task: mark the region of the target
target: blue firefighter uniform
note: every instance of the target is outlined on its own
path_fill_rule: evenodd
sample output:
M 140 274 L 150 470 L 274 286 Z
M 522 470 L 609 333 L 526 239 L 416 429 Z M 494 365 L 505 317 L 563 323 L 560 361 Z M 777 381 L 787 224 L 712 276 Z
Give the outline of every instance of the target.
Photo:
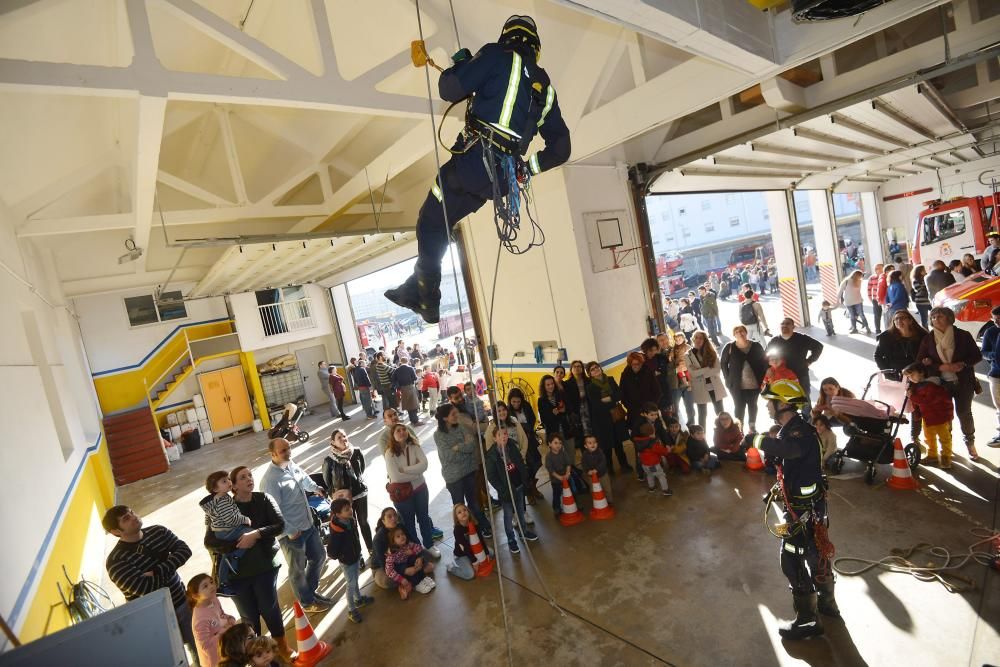
M 505 197 L 509 190 L 508 178 L 500 163 L 505 154 L 524 161 L 533 175 L 557 167 L 568 159 L 571 151 L 570 134 L 561 114 L 556 93 L 546 73 L 535 61 L 540 46 L 533 20 L 528 17 L 514 16 L 506 23 L 499 42 L 487 44 L 472 58 L 463 58 L 458 54 L 454 65 L 442 73 L 439 79 L 439 94 L 445 101 L 458 102 L 471 96 L 471 104 L 464 129 L 452 147 L 453 155 L 444 165 L 420 210 L 417 223 L 418 259 L 413 275 L 401 287 L 385 292 L 388 299 L 421 314 L 429 322 L 437 322 L 440 295 L 440 265 L 448 245 L 448 229 L 463 218 L 479 209 L 494 196 L 493 172 L 499 194 Z M 544 139 L 544 149 L 526 156 L 528 145 L 537 133 Z M 442 200 L 447 210 L 448 219 L 446 228 Z M 491 171 L 487 169 L 489 159 L 494 163 Z

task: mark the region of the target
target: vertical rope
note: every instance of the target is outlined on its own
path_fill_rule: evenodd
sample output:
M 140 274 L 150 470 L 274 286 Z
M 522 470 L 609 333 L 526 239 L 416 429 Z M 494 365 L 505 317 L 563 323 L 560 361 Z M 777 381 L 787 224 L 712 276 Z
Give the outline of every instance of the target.
M 431 130 L 438 184 L 442 191 L 441 204 L 446 232 L 450 247 L 455 241 L 448 215 L 442 175 L 442 168 L 438 144 L 429 64 L 425 62 L 424 66 Z M 498 587 L 504 626 L 508 665 L 514 665 L 513 659 L 510 623 L 508 617 L 503 581 L 503 575 L 498 546 L 497 531 L 493 530 L 494 555 L 496 563 Z M 464 308 L 458 283 L 456 258 L 452 255 L 452 270 L 456 296 L 459 306 L 463 345 L 468 351 L 468 343 L 465 331 Z M 476 415 L 476 432 L 479 444 L 479 454 L 484 473 L 486 469 L 485 452 L 485 445 L 482 433 L 478 427 L 478 415 Z M 424 38 L 419 0 L 414 0 L 420 38 L 422 42 Z M 487 492 L 487 508 L 491 522 L 494 517 L 492 500 Z M 469 384 L 474 386 L 471 363 L 466 366 Z M 457 39 L 457 22 L 455 22 L 456 38 Z M 452 6 L 452 15 L 454 20 L 454 12 Z

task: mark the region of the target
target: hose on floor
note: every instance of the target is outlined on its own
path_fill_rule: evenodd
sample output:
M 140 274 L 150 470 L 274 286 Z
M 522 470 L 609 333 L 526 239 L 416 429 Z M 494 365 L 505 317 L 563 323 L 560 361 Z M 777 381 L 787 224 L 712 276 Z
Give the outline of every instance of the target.
M 951 593 L 965 593 L 976 589 L 975 580 L 956 572 L 972 561 L 988 567 L 993 567 L 995 555 L 993 550 L 986 551 L 978 548 L 984 545 L 995 545 L 1000 543 L 1000 532 L 995 532 L 982 528 L 972 528 L 969 532 L 980 539 L 969 546 L 964 554 L 954 554 L 945 547 L 922 542 L 905 549 L 895 548 L 890 550 L 890 555 L 878 560 L 872 560 L 849 556 L 843 556 L 833 560 L 833 567 L 836 572 L 844 576 L 856 576 L 875 569 L 911 575 L 921 581 L 937 581 Z M 936 564 L 930 562 L 926 565 L 920 565 L 913 560 L 919 553 L 941 561 Z M 861 567 L 853 569 L 845 567 L 844 563 L 860 563 Z

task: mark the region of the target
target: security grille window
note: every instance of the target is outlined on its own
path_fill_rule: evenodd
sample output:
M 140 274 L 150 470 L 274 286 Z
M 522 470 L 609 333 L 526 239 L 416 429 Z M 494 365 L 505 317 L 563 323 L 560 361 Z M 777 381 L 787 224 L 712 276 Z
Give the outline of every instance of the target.
M 188 318 L 181 291 L 172 291 L 161 294 L 159 305 L 154 300 L 153 295 L 144 295 L 124 298 L 124 301 L 130 327 L 138 327 L 167 321 Z
M 270 336 L 316 326 L 312 316 L 310 299 L 306 295 L 303 286 L 290 286 L 274 289 L 260 290 L 255 292 L 259 312 L 265 335 Z
M 933 243 L 963 234 L 966 228 L 967 210 L 964 209 L 941 214 L 924 217 L 923 226 L 923 244 Z

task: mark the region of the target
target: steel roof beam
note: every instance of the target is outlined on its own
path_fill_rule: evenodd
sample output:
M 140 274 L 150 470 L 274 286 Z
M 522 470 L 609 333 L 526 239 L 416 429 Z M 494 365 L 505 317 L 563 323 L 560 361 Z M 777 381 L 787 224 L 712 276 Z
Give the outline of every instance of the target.
M 856 121 L 840 113 L 834 113 L 829 116 L 831 124 L 838 125 L 853 131 L 889 144 L 903 148 L 907 148 L 910 144 L 904 140 L 897 137 L 882 132 L 862 123 Z
M 895 122 L 928 139 L 936 139 L 937 137 L 934 132 L 904 115 L 879 98 L 876 98 L 871 101 L 871 108 Z
M 853 158 L 830 155 L 787 147 L 761 143 L 752 143 L 750 146 L 752 151 L 757 152 L 781 155 L 825 162 L 831 162 L 845 164 L 852 164 L 857 161 Z
M 861 152 L 873 156 L 885 154 L 886 150 L 834 136 L 806 128 L 801 127 L 792 128 L 794 135 L 841 148 Z
M 917 85 L 917 92 L 922 96 L 943 116 L 948 120 L 956 130 L 967 131 L 965 123 L 957 116 L 937 90 L 932 84 L 926 82 Z
M 812 173 L 805 170 L 801 171 L 761 172 L 733 171 L 725 171 L 694 167 L 679 169 L 678 172 L 683 176 L 703 176 L 737 178 L 799 178 Z
M 811 165 L 804 165 L 785 162 L 779 163 L 771 163 L 760 160 L 754 160 L 724 156 L 712 157 L 712 162 L 717 165 L 726 166 L 735 166 L 792 171 L 801 169 L 807 171 L 827 169 L 832 168 L 828 164 L 826 167 Z

